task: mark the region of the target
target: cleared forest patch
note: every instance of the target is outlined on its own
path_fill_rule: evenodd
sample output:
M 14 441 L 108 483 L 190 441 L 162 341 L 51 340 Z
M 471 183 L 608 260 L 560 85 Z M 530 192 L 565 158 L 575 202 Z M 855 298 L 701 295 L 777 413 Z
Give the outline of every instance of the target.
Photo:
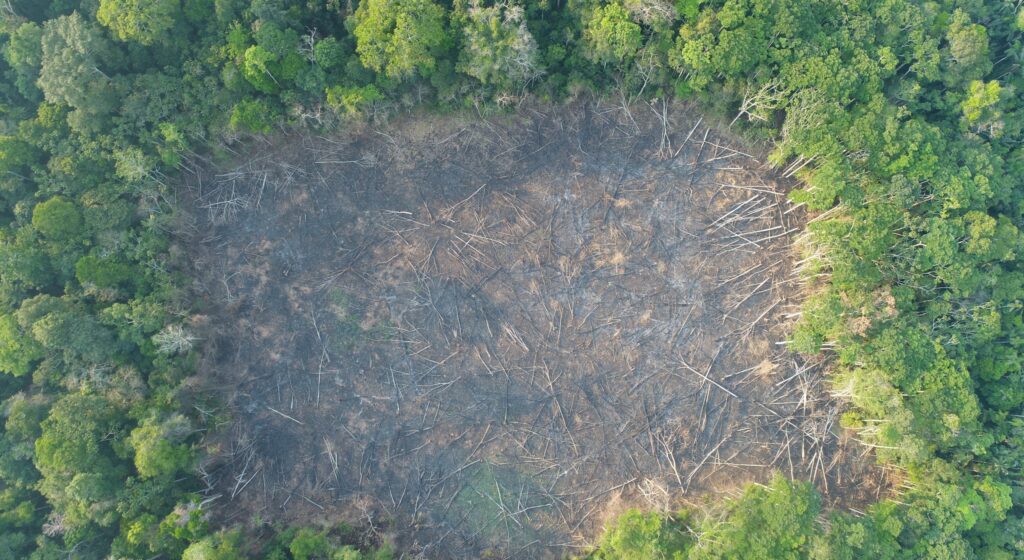
M 208 348 L 202 369 L 231 414 L 232 425 L 206 439 L 213 456 L 203 467 L 213 509 L 221 522 L 349 521 L 365 528 L 365 539 L 395 538 L 403 550 L 434 557 L 559 555 L 590 543 L 608 517 L 629 506 L 667 510 L 708 491 L 722 492 L 777 471 L 815 482 L 833 503 L 858 504 L 882 488 L 871 458 L 841 436 L 837 407 L 823 387 L 819 364 L 804 362 L 781 345 L 799 302 L 799 279 L 793 271 L 792 242 L 805 225 L 802 211 L 786 203 L 787 179 L 763 165 L 760 156 L 705 125 L 697 114 L 657 103 L 624 109 L 596 104 L 531 107 L 504 118 L 422 117 L 333 137 L 294 136 L 260 147 L 232 169 L 196 169 L 186 182 L 194 205 L 192 234 L 183 240 L 193 257 L 198 290 L 209 305 L 201 326 Z

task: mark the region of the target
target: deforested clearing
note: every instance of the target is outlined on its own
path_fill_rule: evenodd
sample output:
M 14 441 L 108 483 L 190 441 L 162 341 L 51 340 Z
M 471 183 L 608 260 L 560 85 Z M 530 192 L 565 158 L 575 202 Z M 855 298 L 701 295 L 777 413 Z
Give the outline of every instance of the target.
M 843 438 L 820 365 L 788 352 L 785 342 L 803 296 L 797 246 L 807 217 L 787 200 L 793 170 L 770 168 L 760 148 L 746 146 L 690 109 L 655 102 L 624 107 L 595 102 L 525 107 L 505 116 L 419 116 L 328 136 L 292 135 L 246 146 L 230 164 L 196 167 L 182 180 L 192 208 L 178 242 L 194 261 L 195 290 L 207 307 L 194 326 L 206 342 L 201 387 L 224 405 L 230 421 L 204 440 L 210 456 L 201 466 L 214 518 L 222 524 L 348 520 L 369 541 L 394 541 L 402 551 L 427 557 L 527 557 L 564 555 L 593 542 L 604 523 L 628 506 L 665 511 L 779 472 L 812 481 L 839 508 L 876 500 L 885 483 L 862 447 Z

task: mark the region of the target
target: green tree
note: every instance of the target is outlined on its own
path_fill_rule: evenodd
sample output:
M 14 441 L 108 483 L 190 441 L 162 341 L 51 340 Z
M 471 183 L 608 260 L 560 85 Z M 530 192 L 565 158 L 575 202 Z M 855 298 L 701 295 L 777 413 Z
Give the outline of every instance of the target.
M 364 66 L 395 79 L 406 79 L 417 73 L 428 77 L 437 67 L 437 59 L 450 40 L 445 28 L 445 13 L 443 8 L 430 0 L 367 0 L 360 3 L 354 15 L 355 26 L 353 32 L 356 38 L 356 50 Z
M 243 56 L 243 72 L 247 80 L 260 91 L 267 93 L 276 93 L 279 88 L 279 83 L 273 72 L 273 65 L 277 60 L 277 56 L 265 48 L 259 45 L 253 45 L 248 47 Z
M 628 11 L 620 3 L 612 3 L 596 8 L 587 23 L 584 34 L 586 39 L 589 55 L 594 61 L 608 64 L 622 64 L 632 59 L 642 45 L 643 39 L 640 26 L 633 22 Z
M 986 27 L 972 22 L 969 13 L 959 9 L 953 12 L 948 26 L 946 36 L 947 68 L 942 79 L 948 84 L 956 86 L 964 84 L 972 80 L 977 80 L 988 74 L 992 67 L 989 57 L 989 40 Z
M 84 118 L 108 115 L 116 108 L 117 98 L 113 81 L 105 70 L 115 54 L 111 45 L 96 28 L 75 12 L 69 15 L 50 20 L 44 24 L 41 40 L 43 52 L 38 84 L 48 102 L 69 105 Z
M 10 315 L 0 315 L 0 371 L 16 376 L 22 376 L 32 371 L 34 364 L 44 356 L 43 348 L 31 337 L 24 333 L 14 317 Z
M 990 137 L 998 137 L 1005 125 L 1002 120 L 1001 101 L 1005 95 L 1001 84 L 995 80 L 987 82 L 975 80 L 969 84 L 967 97 L 961 102 L 961 107 L 966 123 L 976 131 L 986 131 Z
M 32 531 L 42 522 L 37 516 L 36 505 L 30 494 L 26 491 L 14 488 L 5 488 L 0 491 L 0 559 L 7 560 L 16 560 L 28 557 L 33 547 Z
M 91 255 L 87 255 L 78 260 L 75 265 L 75 275 L 77 279 L 83 286 L 103 290 L 119 290 L 137 285 L 141 279 L 137 268 L 128 264 L 100 258 Z
M 163 37 L 175 24 L 180 14 L 180 0 L 101 0 L 96 15 L 99 22 L 110 29 L 123 41 L 135 41 L 145 45 L 151 45 Z
M 523 8 L 517 5 L 501 4 L 490 7 L 483 7 L 479 0 L 474 0 L 467 12 L 462 31 L 464 36 L 458 69 L 485 84 L 492 84 L 507 88 L 526 85 L 540 76 L 543 72 L 537 43 L 527 28 Z
M 16 305 L 19 300 L 39 290 L 50 289 L 61 282 L 60 275 L 55 272 L 51 260 L 44 249 L 38 241 L 39 233 L 29 225 L 16 230 L 12 236 L 0 230 L 0 266 L 5 271 L 0 277 L 0 297 Z
M 331 546 L 324 532 L 320 532 L 308 527 L 303 527 L 296 532 L 289 545 L 289 550 L 293 560 L 315 560 L 319 558 L 326 558 L 331 549 Z
M 693 560 L 709 559 L 794 560 L 804 557 L 817 530 L 816 519 L 820 509 L 820 498 L 809 484 L 800 482 L 789 482 L 777 474 L 769 486 L 753 485 L 747 487 L 742 496 L 728 505 L 725 519 L 710 517 L 701 525 L 701 535 L 689 557 Z
M 113 332 L 101 323 L 81 306 L 68 300 L 46 295 L 40 295 L 24 301 L 16 314 L 20 326 L 32 335 L 35 340 L 47 350 L 57 352 L 67 364 L 80 367 L 85 365 L 110 363 L 121 348 Z
M 32 214 L 32 224 L 34 228 L 47 238 L 59 243 L 71 243 L 82 240 L 85 235 L 84 220 L 81 212 L 77 204 L 63 197 L 55 197 L 34 206 Z
M 4 58 L 12 68 L 16 74 L 15 84 L 21 94 L 31 101 L 40 101 L 41 93 L 36 84 L 38 79 L 43 56 L 42 43 L 43 29 L 34 22 L 26 22 L 18 26 L 10 36 L 7 47 L 3 52 Z
M 341 113 L 351 116 L 361 115 L 372 103 L 384 98 L 375 86 L 371 85 L 360 87 L 346 87 L 338 85 L 326 89 L 326 98 L 328 105 Z
M 118 177 L 130 183 L 139 183 L 151 175 L 155 169 L 155 162 L 153 158 L 144 153 L 140 148 L 134 147 L 129 147 L 124 149 L 116 150 L 113 155 L 115 162 L 115 172 Z
M 192 432 L 188 420 L 179 413 L 160 420 L 150 416 L 131 432 L 129 443 L 135 451 L 135 466 L 140 475 L 145 478 L 164 476 L 171 476 L 187 468 L 192 459 L 190 447 L 182 441 Z
M 254 34 L 256 44 L 247 47 L 241 57 L 243 73 L 247 80 L 260 91 L 267 93 L 278 93 L 282 88 L 287 89 L 288 83 L 296 79 L 302 71 L 310 66 L 298 51 L 299 37 L 294 30 L 282 28 L 274 23 L 261 22 Z M 240 37 L 235 39 L 239 44 L 231 49 L 236 50 L 241 48 L 242 41 Z
M 101 397 L 81 394 L 70 394 L 57 401 L 42 425 L 42 432 L 35 444 L 36 465 L 43 477 L 39 489 L 63 517 L 65 526 L 75 527 L 92 522 L 104 526 L 112 525 L 117 517 L 116 509 L 117 499 L 126 470 L 114 452 L 113 445 L 122 429 L 122 413 Z
M 858 518 L 841 514 L 832 514 L 828 532 L 815 539 L 809 555 L 813 560 L 858 560 L 862 558 L 871 558 L 877 560 L 895 560 L 902 556 L 902 547 L 898 540 L 903 528 L 899 506 L 893 502 L 885 501 L 874 505 L 869 510 L 867 516 Z
M 688 520 L 685 516 L 664 516 L 658 513 L 629 510 L 617 518 L 614 525 L 607 528 L 598 545 L 598 549 L 593 555 L 594 560 L 628 560 L 638 558 L 657 560 L 681 559 L 686 557 L 686 552 L 692 544 L 686 525 Z
M 316 42 L 313 48 L 313 61 L 327 72 L 344 64 L 347 54 L 345 47 L 338 40 L 333 37 L 328 37 Z
M 190 545 L 181 556 L 181 560 L 242 560 L 247 557 L 242 551 L 242 535 L 238 530 L 232 531 L 223 531 L 204 538 Z
M 265 100 L 259 99 L 244 99 L 236 104 L 232 111 L 230 118 L 230 125 L 232 129 L 258 133 L 269 133 L 279 112 Z

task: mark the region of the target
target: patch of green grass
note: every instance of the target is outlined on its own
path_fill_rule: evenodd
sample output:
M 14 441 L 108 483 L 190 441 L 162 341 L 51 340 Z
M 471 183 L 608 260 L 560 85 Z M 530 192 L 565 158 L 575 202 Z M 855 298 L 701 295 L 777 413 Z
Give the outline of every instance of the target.
M 390 337 L 393 330 L 390 324 L 386 321 L 381 321 L 364 328 L 363 323 L 364 310 L 356 300 L 339 288 L 333 288 L 328 292 L 326 305 L 331 315 L 331 321 L 328 330 L 329 341 L 335 351 L 350 353 L 356 351 L 360 346 L 368 341 L 376 341 L 385 340 Z
M 466 484 L 462 487 L 447 513 L 451 522 L 462 523 L 465 532 L 476 534 L 484 542 L 491 543 L 498 550 L 515 549 L 524 547 L 539 539 L 543 541 L 542 534 L 543 517 L 552 510 L 547 500 L 540 494 L 540 488 L 531 478 L 510 468 L 484 463 L 473 467 Z

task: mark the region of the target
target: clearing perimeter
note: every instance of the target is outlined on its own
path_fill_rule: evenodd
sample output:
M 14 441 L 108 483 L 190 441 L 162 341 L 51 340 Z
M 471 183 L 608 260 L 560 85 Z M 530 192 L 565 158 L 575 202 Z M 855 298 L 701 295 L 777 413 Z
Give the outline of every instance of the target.
M 212 456 L 203 466 L 212 508 L 219 522 L 349 522 L 363 527 L 365 539 L 395 539 L 401 550 L 429 557 L 558 556 L 594 541 L 603 523 L 627 506 L 668 510 L 701 493 L 726 491 L 774 471 L 814 481 L 832 504 L 857 504 L 882 490 L 881 478 L 861 448 L 843 439 L 820 369 L 788 352 L 783 342 L 800 299 L 800 280 L 793 271 L 792 244 L 806 218 L 784 198 L 792 182 L 761 164 L 761 157 L 705 125 L 695 113 L 657 103 L 624 109 L 595 103 L 527 108 L 508 118 L 419 117 L 327 138 L 293 135 L 251 150 L 231 167 L 196 167 L 185 182 L 193 208 L 189 234 L 179 238 L 194 261 L 195 288 L 208 307 L 196 323 L 208 345 L 202 366 L 206 384 L 230 410 L 232 424 L 206 439 Z

